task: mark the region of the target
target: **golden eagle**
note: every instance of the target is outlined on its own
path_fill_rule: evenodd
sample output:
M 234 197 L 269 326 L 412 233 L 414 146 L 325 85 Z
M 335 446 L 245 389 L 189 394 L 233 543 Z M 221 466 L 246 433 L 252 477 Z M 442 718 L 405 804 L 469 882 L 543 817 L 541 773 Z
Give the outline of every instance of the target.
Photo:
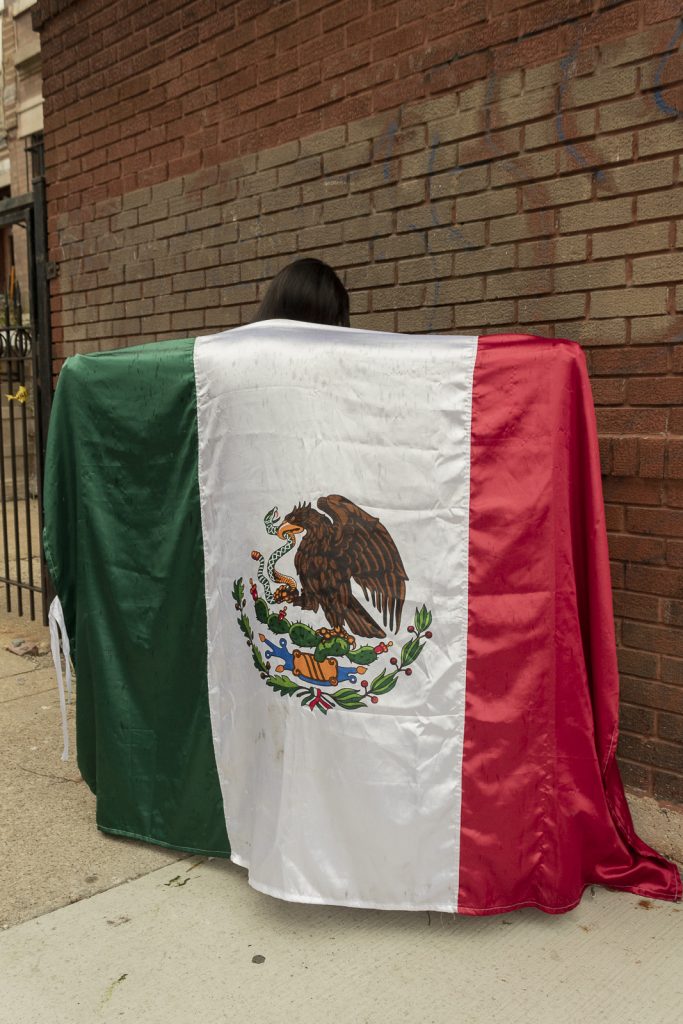
M 383 624 L 396 631 L 400 626 L 407 577 L 401 558 L 394 542 L 384 525 L 348 499 L 336 494 L 317 499 L 319 511 L 312 508 L 310 502 L 297 505 L 285 518 L 278 530 L 278 535 L 304 533 L 295 556 L 295 566 L 300 582 L 301 592 L 288 596 L 290 603 L 312 612 L 321 608 L 331 626 L 343 628 L 346 623 L 353 633 L 366 637 L 383 637 L 387 634 L 353 595 L 351 585 L 352 578 L 361 588 L 364 595 L 382 615 Z

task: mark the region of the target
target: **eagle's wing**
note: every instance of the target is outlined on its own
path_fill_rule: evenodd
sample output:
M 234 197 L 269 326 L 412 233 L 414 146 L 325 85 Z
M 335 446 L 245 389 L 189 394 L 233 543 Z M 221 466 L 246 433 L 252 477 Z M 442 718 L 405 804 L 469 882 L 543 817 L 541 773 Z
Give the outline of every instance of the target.
M 336 535 L 336 559 L 340 567 L 361 586 L 365 597 L 382 613 L 384 624 L 395 630 L 399 630 L 405 594 L 405 583 L 408 578 L 396 546 L 389 533 L 379 519 L 370 515 L 350 500 L 337 494 L 318 499 L 317 506 L 331 518 Z

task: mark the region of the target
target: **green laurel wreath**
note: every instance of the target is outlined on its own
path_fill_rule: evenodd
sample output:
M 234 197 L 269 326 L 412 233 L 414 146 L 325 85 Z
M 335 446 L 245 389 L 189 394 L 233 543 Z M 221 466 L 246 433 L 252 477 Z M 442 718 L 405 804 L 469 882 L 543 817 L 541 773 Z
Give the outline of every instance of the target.
M 238 614 L 238 624 L 249 648 L 255 668 L 270 687 L 282 696 L 300 697 L 301 705 L 319 709 L 325 715 L 336 706 L 348 710 L 355 710 L 368 707 L 368 702 L 374 704 L 394 688 L 401 674 L 411 675 L 411 667 L 418 659 L 428 640 L 433 637 L 429 629 L 432 622 L 432 613 L 424 605 L 415 611 L 413 624 L 407 628 L 412 635 L 401 645 L 400 656 L 391 659 L 392 667 L 388 671 L 384 667 L 372 681 L 363 682 L 360 688 L 347 687 L 337 690 L 331 688 L 323 693 L 319 687 L 303 686 L 285 674 L 271 674 L 271 663 L 265 660 L 255 640 L 254 633 L 246 609 L 243 580 L 240 576 L 233 584 L 232 594 Z M 372 646 L 351 649 L 347 641 L 340 637 L 324 640 L 304 623 L 293 623 L 271 612 L 262 597 L 254 601 L 257 619 L 277 634 L 289 634 L 299 646 L 315 647 L 314 656 L 319 662 L 332 655 L 343 656 L 357 665 L 367 665 L 378 659 Z

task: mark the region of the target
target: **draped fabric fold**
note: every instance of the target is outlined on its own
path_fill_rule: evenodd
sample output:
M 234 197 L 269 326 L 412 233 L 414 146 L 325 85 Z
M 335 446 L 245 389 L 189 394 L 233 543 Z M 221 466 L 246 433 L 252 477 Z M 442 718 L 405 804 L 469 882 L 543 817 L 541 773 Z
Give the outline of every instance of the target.
M 77 674 L 78 767 L 97 796 L 98 828 L 176 848 L 233 857 L 257 889 L 285 899 L 356 906 L 492 914 L 530 905 L 555 914 L 572 908 L 593 882 L 661 899 L 680 899 L 678 869 L 635 836 L 616 761 L 618 682 L 611 590 L 595 418 L 583 352 L 575 342 L 522 335 L 420 337 L 271 321 L 213 335 L 69 359 L 61 371 L 49 434 L 45 486 L 45 551 L 63 610 Z

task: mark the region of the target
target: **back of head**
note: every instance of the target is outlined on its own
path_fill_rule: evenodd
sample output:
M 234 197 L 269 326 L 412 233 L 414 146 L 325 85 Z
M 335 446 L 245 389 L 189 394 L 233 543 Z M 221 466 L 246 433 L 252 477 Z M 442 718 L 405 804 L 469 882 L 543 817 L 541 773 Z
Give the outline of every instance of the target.
M 279 319 L 289 319 L 338 326 L 349 326 L 349 299 L 345 288 L 333 269 L 319 259 L 305 258 L 297 260 L 280 271 L 273 279 L 259 308 L 256 320 Z

